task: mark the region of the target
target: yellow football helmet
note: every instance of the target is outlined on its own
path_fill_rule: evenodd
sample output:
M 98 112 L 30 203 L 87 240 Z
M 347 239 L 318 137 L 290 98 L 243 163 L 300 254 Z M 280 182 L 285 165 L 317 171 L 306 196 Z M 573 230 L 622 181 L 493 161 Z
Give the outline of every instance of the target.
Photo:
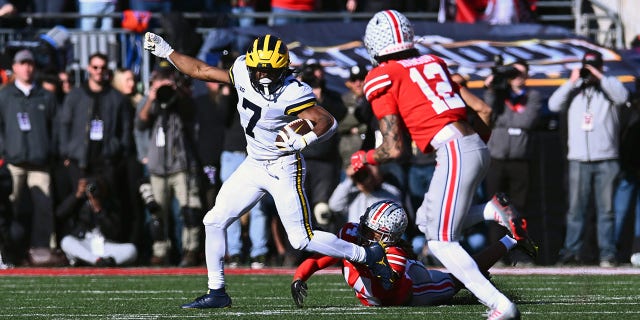
M 249 72 L 252 85 L 254 89 L 264 95 L 268 95 L 272 94 L 281 87 L 286 77 L 291 74 L 288 49 L 281 39 L 273 35 L 267 34 L 256 39 L 246 53 L 246 64 Z

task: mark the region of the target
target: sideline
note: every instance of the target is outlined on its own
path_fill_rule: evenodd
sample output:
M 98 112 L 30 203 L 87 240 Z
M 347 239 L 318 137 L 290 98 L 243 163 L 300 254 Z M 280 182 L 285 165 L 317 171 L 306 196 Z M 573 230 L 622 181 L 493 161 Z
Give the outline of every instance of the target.
M 0 276 L 143 276 L 184 275 L 206 275 L 207 272 L 205 267 L 184 268 L 172 267 L 167 268 L 147 267 L 111 268 L 71 267 L 67 268 L 16 268 L 0 270 Z M 493 275 L 640 275 L 640 268 L 626 267 L 604 268 L 594 266 L 592 267 L 521 267 L 491 268 L 489 272 Z M 296 268 L 267 268 L 261 269 L 239 268 L 237 269 L 225 269 L 225 275 L 293 275 Z M 341 274 L 341 268 L 329 268 L 316 272 L 319 274 Z

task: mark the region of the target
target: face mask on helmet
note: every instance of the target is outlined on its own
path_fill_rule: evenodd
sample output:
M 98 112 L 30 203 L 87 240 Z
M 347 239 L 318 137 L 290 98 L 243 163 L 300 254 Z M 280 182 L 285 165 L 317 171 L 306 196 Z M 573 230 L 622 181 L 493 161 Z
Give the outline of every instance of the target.
M 271 95 L 283 85 L 285 79 L 289 74 L 289 59 L 288 50 L 282 40 L 277 37 L 270 35 L 266 35 L 255 40 L 247 52 L 246 57 L 246 64 L 248 69 L 251 82 L 254 89 L 264 95 Z
M 381 241 L 386 244 L 391 245 L 395 244 L 401 237 L 405 231 L 408 224 L 408 220 L 406 212 L 400 205 L 393 201 L 387 200 L 377 202 L 370 206 L 360 220 L 358 233 L 362 244 L 369 244 L 377 241 Z
M 376 58 L 378 57 L 414 48 L 413 37 L 414 39 L 414 30 L 409 20 L 403 15 L 397 11 L 393 10 L 385 10 L 375 14 L 368 23 L 365 33 L 364 42 L 366 48 L 370 56 L 370 59 L 373 65 L 378 65 Z

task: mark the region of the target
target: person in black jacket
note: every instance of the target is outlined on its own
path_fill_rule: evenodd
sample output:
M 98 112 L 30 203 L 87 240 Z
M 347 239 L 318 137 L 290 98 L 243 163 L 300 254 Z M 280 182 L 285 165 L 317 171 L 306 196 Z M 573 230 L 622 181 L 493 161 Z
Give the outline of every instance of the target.
M 89 64 L 87 68 L 88 77 L 87 81 L 71 91 L 65 98 L 60 114 L 60 153 L 74 185 L 72 190 L 76 190 L 79 179 L 100 173 L 104 177 L 111 188 L 115 182 L 114 169 L 122 159 L 132 143 L 131 122 L 131 107 L 128 99 L 110 85 L 109 72 L 107 65 L 108 57 L 101 53 L 94 53 L 89 58 Z
M 20 232 L 14 232 L 12 241 L 15 245 L 10 249 L 16 253 L 16 263 L 21 263 L 26 256 L 27 248 L 31 251 L 31 264 L 46 265 L 58 263 L 50 251 L 50 244 L 54 231 L 53 203 L 51 196 L 51 185 L 50 166 L 54 157 L 54 119 L 56 112 L 56 97 L 35 83 L 35 66 L 33 54 L 26 49 L 17 52 L 14 57 L 12 67 L 15 80 L 0 91 L 0 153 L 6 162 L 13 181 L 13 187 L 10 197 L 13 207 L 13 221 Z M 29 194 L 24 194 L 27 189 Z M 30 202 L 26 199 L 30 196 Z
M 56 215 L 65 221 L 65 225 L 69 233 L 62 238 L 61 246 L 71 265 L 89 265 L 103 267 L 110 267 L 129 264 L 136 260 L 137 252 L 135 245 L 131 243 L 120 243 L 115 240 L 120 238 L 121 224 L 121 219 L 114 201 L 109 195 L 110 191 L 104 180 L 98 177 L 82 178 L 78 181 L 77 190 L 66 198 L 57 208 Z

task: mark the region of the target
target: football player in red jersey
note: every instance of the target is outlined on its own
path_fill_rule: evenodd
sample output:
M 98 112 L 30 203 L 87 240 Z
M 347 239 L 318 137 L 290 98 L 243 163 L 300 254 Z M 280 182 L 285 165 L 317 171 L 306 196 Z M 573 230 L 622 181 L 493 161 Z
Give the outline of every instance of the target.
M 292 296 L 297 306 L 302 307 L 308 288 L 306 282 L 315 272 L 342 262 L 343 274 L 348 285 L 353 288 L 355 295 L 364 306 L 429 306 L 447 303 L 463 286 L 452 274 L 437 270 L 427 269 L 421 262 L 417 261 L 409 243 L 401 238 L 408 224 L 408 218 L 403 208 L 392 200 L 383 200 L 375 203 L 368 208 L 359 223 L 346 223 L 337 235 L 347 241 L 362 245 L 367 245 L 372 242 L 381 241 L 385 244 L 388 261 L 394 272 L 396 280 L 391 288 L 384 289 L 365 264 L 355 263 L 345 260 L 317 254 L 303 261 L 296 270 L 291 287 Z M 488 269 L 511 249 L 517 246 L 516 240 L 507 235 L 504 238 L 477 254 L 474 259 L 483 273 L 488 274 Z
M 416 215 L 416 223 L 421 231 L 425 233 L 429 247 L 436 258 L 484 304 L 490 308 L 489 319 L 516 319 L 521 317 L 516 305 L 497 289 L 483 275 L 475 261 L 459 244 L 463 224 L 477 186 L 485 176 L 489 166 L 490 156 L 485 141 L 489 138 L 485 132 L 482 137 L 467 121 L 467 107 L 476 112 L 487 128 L 490 124 L 491 108 L 465 88 L 452 81 L 445 60 L 431 54 L 421 55 L 414 46 L 412 25 L 405 16 L 394 10 L 385 10 L 375 14 L 366 27 L 364 42 L 374 67 L 365 78 L 365 95 L 379 121 L 382 143 L 378 148 L 366 151 L 362 150 L 352 154 L 352 165 L 356 170 L 367 163 L 374 164 L 390 161 L 401 156 L 407 147 L 403 142 L 403 136 L 406 132 L 423 152 L 435 151 L 437 164 L 432 180 L 423 202 Z M 525 221 L 516 217 L 508 217 L 502 221 L 515 238 L 528 238 Z

